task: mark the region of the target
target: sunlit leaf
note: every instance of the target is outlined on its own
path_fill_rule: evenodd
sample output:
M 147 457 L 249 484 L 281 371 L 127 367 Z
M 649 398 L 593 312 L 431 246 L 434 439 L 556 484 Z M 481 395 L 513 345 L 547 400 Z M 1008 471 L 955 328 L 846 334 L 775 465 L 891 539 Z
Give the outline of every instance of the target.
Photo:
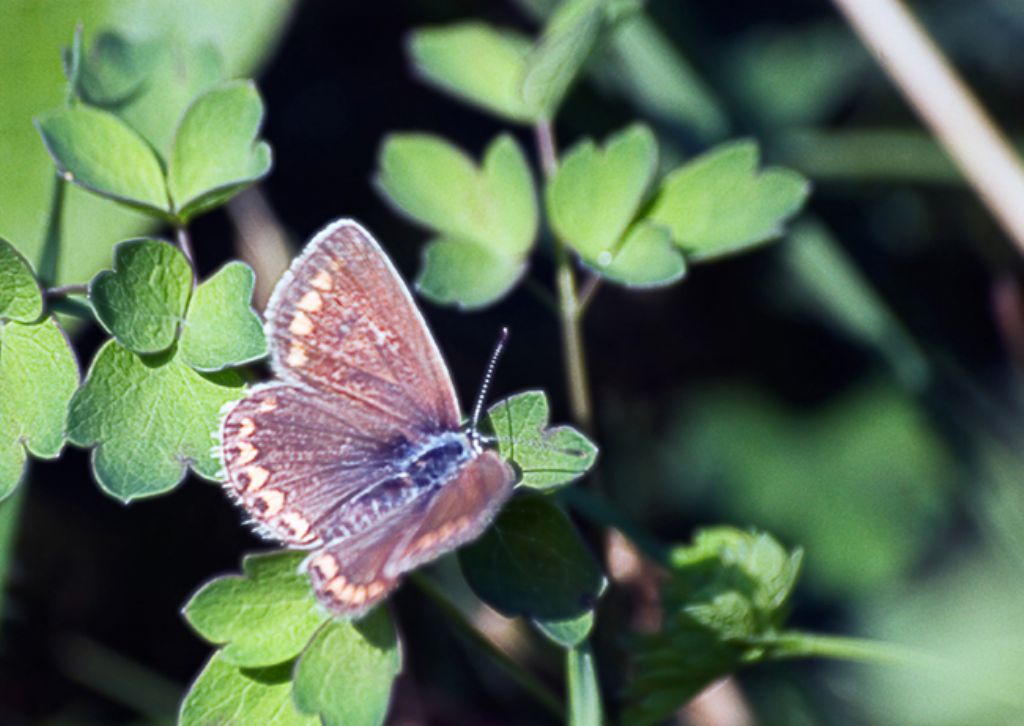
M 219 658 L 236 666 L 255 667 L 269 666 L 296 658 L 307 644 L 316 630 L 329 616 L 317 603 L 307 577 L 297 570 L 307 555 L 303 552 L 275 552 L 248 556 L 243 561 L 244 575 L 218 578 L 206 584 L 191 598 L 184 611 L 187 621 L 208 641 L 223 646 Z
M 49 317 L 38 323 L 29 325 L 15 322 L 0 324 L 0 499 L 8 496 L 20 480 L 28 452 L 38 458 L 52 459 L 59 455 L 64 445 L 68 404 L 78 385 L 79 375 L 77 362 L 66 337 L 53 318 Z
M 69 416 L 68 438 L 78 446 L 94 447 L 92 460 L 95 478 L 105 492 L 124 501 L 160 494 L 173 488 L 184 478 L 187 468 L 208 479 L 216 479 L 219 464 L 211 454 L 211 434 L 217 429 L 223 404 L 243 396 L 242 379 L 234 370 L 202 375 L 182 361 L 176 349 L 142 358 L 122 347 L 115 341 L 109 341 L 96 355 L 84 384 L 72 400 Z
M 260 359 L 267 354 L 267 345 L 261 322 L 250 304 L 256 275 L 245 263 L 235 261 L 227 264 L 195 289 L 190 301 L 181 338 L 180 349 L 183 360 L 197 370 L 210 372 Z
M 371 725 L 383 723 L 390 701 L 393 682 L 402 667 L 401 649 L 390 616 L 385 608 L 378 607 L 358 621 L 332 621 L 322 626 L 296 665 L 294 695 L 296 706 L 304 713 L 317 714 L 326 726 L 346 726 L 350 724 Z
M 29 323 L 39 319 L 43 311 L 43 302 L 42 293 L 31 266 L 25 258 L 6 240 L 0 237 L 0 320 L 4 319 L 18 322 Z
M 174 343 L 184 318 L 191 291 L 192 269 L 185 257 L 176 247 L 157 239 L 138 239 L 119 243 L 114 252 L 113 270 L 99 272 L 89 285 L 89 298 L 100 322 L 123 346 L 137 353 L 153 353 L 165 350 Z

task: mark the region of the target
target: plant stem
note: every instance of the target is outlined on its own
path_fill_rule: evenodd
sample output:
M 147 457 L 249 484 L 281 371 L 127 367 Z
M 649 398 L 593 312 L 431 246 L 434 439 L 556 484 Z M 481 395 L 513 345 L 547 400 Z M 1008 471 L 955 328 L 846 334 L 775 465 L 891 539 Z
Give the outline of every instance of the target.
M 581 315 L 585 312 L 594 297 L 600 288 L 602 280 L 600 276 L 595 274 L 591 273 L 581 287 L 578 298 L 579 298 L 578 307 Z
M 935 668 L 944 666 L 943 661 L 936 656 L 904 646 L 867 639 L 825 635 L 798 631 L 788 631 L 760 642 L 770 648 L 770 657 L 785 658 L 821 657 L 874 664 L 884 664 Z
M 63 207 L 67 182 L 59 173 L 54 176 L 54 182 L 45 230 L 44 241 L 37 271 L 37 276 L 43 285 L 53 285 L 57 279 L 61 237 Z
M 72 295 L 88 295 L 88 285 L 83 283 L 81 284 L 73 284 L 49 288 L 45 292 L 46 297 L 50 299 L 66 297 Z
M 959 167 L 1020 252 L 1024 253 L 1024 170 L 1014 151 L 968 88 L 916 20 L 899 0 L 833 0 L 850 24 Z
M 596 669 L 591 645 L 589 639 L 566 652 L 567 690 L 569 696 L 567 722 L 570 726 L 599 726 L 604 720 Z
M 564 242 L 555 235 L 554 246 L 556 265 L 556 285 L 558 292 L 560 321 L 562 330 L 563 348 L 572 417 L 575 422 L 586 431 L 592 430 L 592 408 L 582 330 L 583 309 L 577 296 L 575 275 L 570 254 Z M 538 152 L 545 175 L 549 180 L 557 170 L 558 162 L 553 128 L 549 120 L 541 120 L 534 126 Z
M 189 234 L 186 227 L 182 226 L 176 228 L 176 238 L 179 247 L 193 269 L 193 280 L 196 276 L 194 266 L 194 257 Z
M 564 707 L 559 698 L 545 685 L 524 669 L 471 624 L 463 613 L 429 578 L 418 572 L 410 575 L 409 580 L 415 584 L 435 605 L 446 617 L 455 630 L 475 647 L 484 653 L 522 688 L 532 696 L 536 702 L 559 720 L 564 716 Z

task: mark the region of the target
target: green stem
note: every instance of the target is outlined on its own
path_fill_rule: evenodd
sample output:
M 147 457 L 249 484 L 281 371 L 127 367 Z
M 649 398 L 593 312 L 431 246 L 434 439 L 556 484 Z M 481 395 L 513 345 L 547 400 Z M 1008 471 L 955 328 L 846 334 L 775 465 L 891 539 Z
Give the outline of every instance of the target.
M 37 270 L 37 276 L 44 286 L 54 285 L 57 279 L 62 227 L 62 215 L 67 181 L 57 173 L 54 178 L 54 186 L 52 191 L 50 207 L 48 213 L 43 246 L 41 253 Z
M 561 323 L 564 355 L 571 410 L 574 421 L 586 431 L 592 430 L 592 409 L 582 331 L 583 308 L 578 298 L 574 271 L 570 254 L 564 242 L 555 235 L 554 246 L 556 265 L 556 284 L 559 302 L 559 314 Z M 552 123 L 547 119 L 536 122 L 535 131 L 538 153 L 545 176 L 550 180 L 557 170 L 558 163 Z
M 567 723 L 571 726 L 599 726 L 604 720 L 596 669 L 590 641 L 588 640 L 567 651 L 567 676 L 568 706 Z
M 538 703 L 557 718 L 561 719 L 564 714 L 564 708 L 559 698 L 546 686 L 506 654 L 477 629 L 451 600 L 428 578 L 421 573 L 412 573 L 409 578 L 434 604 L 446 617 L 455 630 L 471 644 L 486 655 Z
M 1018 709 L 1024 709 L 1024 699 L 1017 695 L 1015 684 L 1001 680 L 980 680 L 965 671 L 963 666 L 956 661 L 910 647 L 866 639 L 824 635 L 795 631 L 788 631 L 779 635 L 753 642 L 768 648 L 767 658 L 787 658 L 820 657 L 870 664 L 913 668 L 928 673 L 955 688 Z
M 769 648 L 769 657 L 784 658 L 821 657 L 880 665 L 893 665 L 935 668 L 945 667 L 945 662 L 935 656 L 909 647 L 868 639 L 834 636 L 795 631 L 788 631 L 776 636 L 756 642 Z

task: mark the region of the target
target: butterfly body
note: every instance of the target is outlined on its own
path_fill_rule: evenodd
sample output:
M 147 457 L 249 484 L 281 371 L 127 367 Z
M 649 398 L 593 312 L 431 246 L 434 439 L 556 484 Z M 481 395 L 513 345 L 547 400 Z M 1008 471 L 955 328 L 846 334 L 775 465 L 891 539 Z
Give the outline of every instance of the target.
M 320 602 L 338 615 L 359 615 L 394 589 L 403 573 L 480 535 L 511 493 L 516 475 L 495 452 L 483 448 L 476 433 L 462 429 L 458 404 L 447 368 L 413 300 L 383 251 L 361 225 L 341 219 L 317 234 L 278 284 L 268 306 L 266 328 L 278 380 L 254 388 L 225 412 L 220 431 L 220 450 L 229 490 L 257 523 L 260 534 L 289 546 L 313 550 L 305 565 Z

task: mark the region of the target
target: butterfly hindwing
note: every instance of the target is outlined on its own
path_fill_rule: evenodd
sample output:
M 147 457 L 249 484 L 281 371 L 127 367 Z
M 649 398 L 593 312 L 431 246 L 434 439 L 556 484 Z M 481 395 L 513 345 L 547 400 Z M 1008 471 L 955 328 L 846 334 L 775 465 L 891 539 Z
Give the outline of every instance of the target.
M 483 532 L 512 492 L 516 477 L 511 467 L 495 451 L 483 451 L 472 459 L 426 503 L 409 536 L 389 557 L 385 570 L 386 575 L 396 576 L 474 539 Z
M 278 284 L 267 308 L 267 329 L 275 369 L 282 378 L 305 382 L 318 390 L 364 401 L 389 415 L 400 415 L 420 425 L 454 429 L 459 425 L 459 409 L 449 373 L 425 323 L 401 278 L 370 233 L 351 220 L 338 220 L 317 234 Z
M 394 466 L 394 442 L 416 435 L 356 400 L 322 396 L 314 391 L 290 384 L 277 383 L 256 387 L 225 414 L 221 427 L 221 454 L 229 489 L 260 525 L 260 532 L 292 546 L 313 547 L 322 542 L 337 508 L 389 475 L 389 468 Z

